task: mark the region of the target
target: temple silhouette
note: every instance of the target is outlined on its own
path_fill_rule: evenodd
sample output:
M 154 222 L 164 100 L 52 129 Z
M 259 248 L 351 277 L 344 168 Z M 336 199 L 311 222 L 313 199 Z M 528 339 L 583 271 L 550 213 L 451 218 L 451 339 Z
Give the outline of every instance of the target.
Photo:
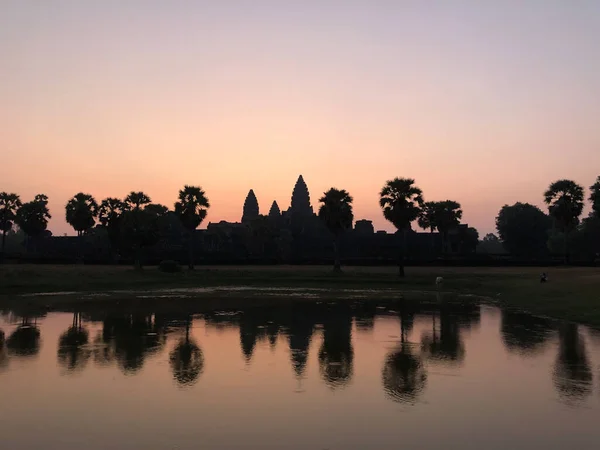
M 252 188 L 248 193 L 244 202 L 240 222 L 209 222 L 206 231 L 198 231 L 202 236 L 204 257 L 216 261 L 228 258 L 250 260 L 260 259 L 275 262 L 320 262 L 331 257 L 332 246 L 330 233 L 319 219 L 311 202 L 310 192 L 303 176 L 299 175 L 291 194 L 290 207 L 282 212 L 276 201 L 273 201 L 267 214 L 261 215 L 258 200 Z M 379 262 L 386 260 L 396 260 L 399 250 L 399 240 L 394 232 L 375 231 L 372 220 L 359 219 L 354 222 L 353 228 L 342 236 L 341 245 L 341 254 L 347 260 Z M 439 233 L 422 233 L 411 230 L 408 240 L 409 257 L 418 258 L 431 258 L 441 253 L 442 242 Z M 449 254 L 454 255 L 467 254 L 475 250 L 476 242 L 469 249 L 463 241 L 464 232 L 469 226 L 462 223 L 457 229 L 449 233 Z
M 318 206 L 312 204 L 309 189 L 301 174 L 292 189 L 289 209 L 282 210 L 276 201 L 272 201 L 268 210 L 261 213 L 259 199 L 251 188 L 242 204 L 240 222 L 209 222 L 206 229 L 196 230 L 193 250 L 196 261 L 200 264 L 328 264 L 332 262 L 333 254 L 332 236 L 317 215 Z M 396 264 L 402 247 L 401 233 L 391 233 L 381 230 L 376 231 L 371 220 L 363 218 L 355 221 L 352 228 L 341 235 L 339 242 L 340 254 L 343 264 Z M 85 261 L 89 263 L 110 263 L 114 260 L 107 236 L 99 227 L 97 233 L 95 229 L 85 235 L 84 244 L 76 236 L 50 236 L 36 242 L 35 252 L 16 249 L 11 252 L 21 260 L 63 263 L 78 261 L 83 251 Z M 442 252 L 442 238 L 439 233 L 419 232 L 411 229 L 406 238 L 406 259 L 409 264 L 430 263 L 443 256 L 445 260 L 464 257 L 474 253 L 477 243 L 466 224 L 461 224 L 447 235 L 446 250 Z M 157 264 L 162 260 L 187 261 L 187 233 L 176 216 L 171 212 L 159 243 L 144 250 L 144 264 Z M 125 264 L 131 262 L 131 255 L 124 251 L 119 254 L 119 261 Z

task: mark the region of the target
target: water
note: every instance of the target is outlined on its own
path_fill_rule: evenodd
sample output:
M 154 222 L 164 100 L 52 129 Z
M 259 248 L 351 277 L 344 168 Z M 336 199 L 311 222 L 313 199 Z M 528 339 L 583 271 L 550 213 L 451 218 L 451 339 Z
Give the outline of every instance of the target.
M 100 310 L 61 312 L 4 311 L 0 319 L 3 341 L 0 352 L 0 449 L 125 449 L 394 449 L 398 448 L 445 449 L 597 449 L 599 444 L 600 402 L 599 391 L 600 335 L 582 326 L 564 324 L 469 303 L 458 306 L 421 306 L 384 302 L 303 302 L 283 306 L 239 310 L 168 313 L 120 308 L 107 313 Z

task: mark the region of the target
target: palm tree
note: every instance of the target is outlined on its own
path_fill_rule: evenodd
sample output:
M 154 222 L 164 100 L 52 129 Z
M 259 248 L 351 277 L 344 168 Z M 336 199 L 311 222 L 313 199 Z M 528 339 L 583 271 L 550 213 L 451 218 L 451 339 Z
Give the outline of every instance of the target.
M 6 238 L 7 232 L 11 230 L 15 221 L 18 209 L 22 206 L 22 204 L 18 195 L 13 193 L 1 192 L 0 195 L 0 230 L 2 233 L 2 240 L 0 258 L 0 262 L 2 262 L 4 258 Z
M 582 212 L 584 204 L 584 193 L 583 188 L 572 180 L 563 179 L 552 183 L 544 194 L 544 200 L 549 208 L 549 212 L 564 235 L 564 252 L 565 262 L 568 262 L 568 240 L 570 232 L 578 225 L 580 216 Z
M 429 201 L 431 202 L 425 202 L 422 207 L 421 212 L 417 220 L 418 226 L 425 230 L 429 230 L 431 234 L 431 240 L 432 254 L 436 253 L 435 252 L 435 243 L 433 237 L 433 232 L 437 229 L 436 212 L 437 202 Z
M 71 199 L 68 202 L 66 206 L 66 221 L 76 230 L 79 237 L 81 256 L 83 260 L 83 234 L 92 228 L 95 224 L 95 220 L 98 214 L 98 205 L 95 199 L 89 194 L 82 193 L 80 192 Z
M 204 191 L 201 187 L 184 185 L 184 189 L 179 191 L 178 200 L 175 204 L 175 212 L 180 219 L 183 226 L 187 229 L 189 234 L 188 245 L 189 260 L 188 265 L 190 270 L 194 270 L 194 261 L 193 257 L 194 249 L 194 241 L 195 231 L 205 218 L 207 214 L 207 210 L 210 206 L 209 201 Z
M 127 205 L 128 209 L 135 210 L 140 210 L 144 206 L 151 203 L 151 198 L 142 192 L 137 192 L 133 191 L 125 198 L 124 203 Z
M 341 271 L 341 266 L 339 254 L 339 237 L 344 231 L 351 228 L 353 220 L 352 203 L 353 200 L 347 191 L 331 188 L 318 200 L 321 204 L 318 215 L 334 237 L 333 243 L 334 247 L 334 271 L 338 272 Z
M 396 178 L 386 182 L 380 193 L 380 203 L 385 219 L 392 223 L 398 231 L 402 231 L 403 237 L 402 251 L 399 263 L 399 276 L 404 277 L 404 259 L 406 251 L 406 235 L 411 226 L 411 223 L 419 217 L 423 203 L 422 190 L 415 185 L 415 180 L 408 178 Z
M 458 202 L 450 200 L 444 200 L 446 201 L 436 202 L 436 207 L 435 218 L 437 227 L 442 237 L 442 249 L 445 254 L 447 250 L 447 240 L 448 232 L 459 225 L 462 214 L 461 206 Z
M 148 234 L 148 230 L 150 225 L 148 214 L 144 211 L 143 207 L 151 204 L 151 198 L 142 192 L 136 192 L 132 191 L 125 199 L 126 210 L 123 215 L 123 226 L 121 231 L 124 236 L 124 242 L 132 245 L 134 256 L 134 264 L 136 269 L 141 269 L 141 249 L 144 244 L 145 238 Z
M 66 220 L 77 232 L 79 236 L 93 227 L 98 213 L 98 205 L 95 199 L 89 194 L 85 194 L 80 192 L 71 199 L 68 202 L 66 206 Z
M 98 209 L 98 219 L 101 225 L 106 229 L 111 248 L 111 254 L 113 254 L 113 261 L 114 259 L 115 249 L 119 242 L 121 228 L 120 227 L 123 215 L 129 208 L 127 204 L 119 199 L 110 197 L 103 200 L 102 201 Z
M 592 209 L 596 216 L 600 217 L 600 176 L 598 176 L 595 183 L 590 188 L 590 195 L 589 199 L 592 203 Z
M 21 230 L 30 238 L 36 238 L 46 231 L 48 222 L 51 217 L 48 207 L 48 197 L 42 193 L 35 196 L 34 200 L 23 204 L 18 210 L 15 221 Z

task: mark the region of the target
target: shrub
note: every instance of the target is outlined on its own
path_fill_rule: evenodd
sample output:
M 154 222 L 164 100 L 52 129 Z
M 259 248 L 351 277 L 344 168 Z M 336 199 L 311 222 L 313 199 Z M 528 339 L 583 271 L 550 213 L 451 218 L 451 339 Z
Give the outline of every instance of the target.
M 176 273 L 181 271 L 181 267 L 178 262 L 171 260 L 162 260 L 159 265 L 159 269 L 161 272 L 170 273 Z

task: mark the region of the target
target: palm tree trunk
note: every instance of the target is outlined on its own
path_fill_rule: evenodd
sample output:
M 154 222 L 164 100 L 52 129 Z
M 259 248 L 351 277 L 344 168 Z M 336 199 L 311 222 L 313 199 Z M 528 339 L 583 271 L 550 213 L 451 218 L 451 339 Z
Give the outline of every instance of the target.
M 568 231 L 565 230 L 564 235 L 564 263 L 567 264 L 569 263 L 568 242 L 568 238 L 569 234 Z
M 141 249 L 139 243 L 136 242 L 134 252 L 134 257 L 135 261 L 134 262 L 134 266 L 136 270 L 140 270 L 142 269 L 141 258 Z
M 6 237 L 7 231 L 5 230 L 3 230 L 2 237 L 1 249 L 0 256 L 0 262 L 1 264 L 4 260 L 5 253 Z
M 341 265 L 339 251 L 339 244 L 337 235 L 334 239 L 333 243 L 334 255 L 334 272 L 341 272 Z
M 188 241 L 188 269 L 190 270 L 194 270 L 194 238 L 195 234 L 194 230 L 191 230 L 190 233 Z
M 407 232 L 405 228 L 403 231 L 402 229 L 402 240 L 400 252 L 399 263 L 399 271 L 398 276 L 402 278 L 405 276 L 405 271 L 404 267 L 406 248 L 406 240 Z

